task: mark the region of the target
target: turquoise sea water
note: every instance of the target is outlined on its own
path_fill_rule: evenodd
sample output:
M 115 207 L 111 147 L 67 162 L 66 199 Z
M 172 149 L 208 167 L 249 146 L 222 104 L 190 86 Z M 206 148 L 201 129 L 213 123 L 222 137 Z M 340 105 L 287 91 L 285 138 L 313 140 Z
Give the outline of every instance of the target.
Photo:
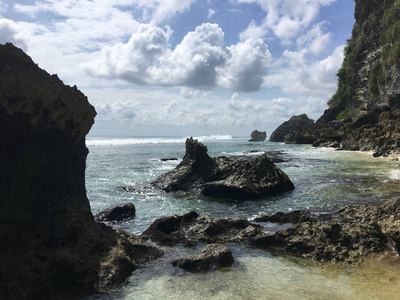
M 156 219 L 164 216 L 182 214 L 194 210 L 201 214 L 222 217 L 237 217 L 251 220 L 255 217 L 280 211 L 289 211 L 299 209 L 309 209 L 315 211 L 329 211 L 346 205 L 369 204 L 377 205 L 398 194 L 400 175 L 396 169 L 398 163 L 384 158 L 372 158 L 372 154 L 353 152 L 335 151 L 331 149 L 317 149 L 307 145 L 287 145 L 280 143 L 262 142 L 250 143 L 247 138 L 233 138 L 229 136 L 196 137 L 206 145 L 210 156 L 233 155 L 259 155 L 264 151 L 282 151 L 286 162 L 276 164 L 293 180 L 295 191 L 255 201 L 234 201 L 227 199 L 215 199 L 203 196 L 178 193 L 165 193 L 147 189 L 145 183 L 174 168 L 181 160 L 185 151 L 185 137 L 111 138 L 88 137 L 86 142 L 90 152 L 87 161 L 86 180 L 87 194 L 94 214 L 119 203 L 131 202 L 135 204 L 137 212 L 134 219 L 114 225 L 131 233 L 140 234 Z M 329 269 L 312 262 L 290 257 L 277 257 L 267 252 L 236 245 L 228 245 L 237 261 L 229 270 L 208 272 L 204 274 L 189 274 L 170 265 L 171 259 L 200 249 L 186 249 L 179 245 L 172 248 L 164 248 L 166 255 L 161 259 L 134 273 L 128 284 L 111 295 L 110 299 L 330 299 L 347 299 L 360 295 L 365 298 L 355 283 L 363 278 L 346 269 Z M 123 186 L 144 186 L 136 192 L 124 192 Z M 161 158 L 177 158 L 178 160 L 161 161 Z

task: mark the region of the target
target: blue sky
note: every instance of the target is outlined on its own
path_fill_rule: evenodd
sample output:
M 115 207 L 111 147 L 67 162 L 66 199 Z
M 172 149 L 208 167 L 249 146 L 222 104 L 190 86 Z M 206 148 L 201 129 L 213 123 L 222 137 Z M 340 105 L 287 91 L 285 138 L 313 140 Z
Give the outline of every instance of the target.
M 268 135 L 281 123 L 294 115 L 305 113 L 316 120 L 327 107 L 327 102 L 336 89 L 337 81 L 336 74 L 343 60 L 343 52 L 354 22 L 354 0 L 113 0 L 57 0 L 22 1 L 0 0 L 0 43 L 12 42 L 30 55 L 39 66 L 52 74 L 57 74 L 67 85 L 75 85 L 86 94 L 98 113 L 90 135 L 122 135 L 145 136 L 153 135 L 194 136 L 216 134 L 238 136 L 247 136 L 255 129 L 266 131 Z

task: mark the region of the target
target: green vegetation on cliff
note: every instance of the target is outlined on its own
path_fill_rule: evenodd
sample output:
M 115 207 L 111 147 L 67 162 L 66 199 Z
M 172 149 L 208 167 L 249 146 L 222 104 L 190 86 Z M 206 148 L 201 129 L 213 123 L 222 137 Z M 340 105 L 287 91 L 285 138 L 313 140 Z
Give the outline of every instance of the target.
M 400 0 L 389 0 L 383 2 L 379 0 L 356 0 L 355 13 L 356 21 L 353 28 L 351 37 L 345 50 L 345 57 L 341 69 L 337 72 L 338 80 L 338 88 L 336 92 L 328 102 L 330 107 L 339 106 L 346 108 L 351 107 L 356 95 L 356 90 L 361 81 L 359 72 L 362 66 L 363 59 L 377 49 L 381 48 L 380 56 L 378 55 L 371 65 L 368 80 L 368 97 L 373 97 L 380 94 L 384 86 L 390 81 L 393 68 L 400 69 Z

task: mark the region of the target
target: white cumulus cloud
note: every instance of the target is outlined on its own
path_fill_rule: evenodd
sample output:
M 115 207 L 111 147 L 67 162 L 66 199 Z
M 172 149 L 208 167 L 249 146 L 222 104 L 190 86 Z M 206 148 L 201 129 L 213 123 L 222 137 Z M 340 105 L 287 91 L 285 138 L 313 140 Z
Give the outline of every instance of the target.
M 224 89 L 247 92 L 259 90 L 267 70 L 267 65 L 270 54 L 267 47 L 262 40 L 250 39 L 224 48 L 224 31 L 216 24 L 204 23 L 186 35 L 181 42 L 172 50 L 169 44 L 170 30 L 164 30 L 155 26 L 141 25 L 126 44 L 121 43 L 103 49 L 99 59 L 85 63 L 84 68 L 90 76 L 114 79 L 121 79 L 139 85 L 188 87 L 201 90 Z

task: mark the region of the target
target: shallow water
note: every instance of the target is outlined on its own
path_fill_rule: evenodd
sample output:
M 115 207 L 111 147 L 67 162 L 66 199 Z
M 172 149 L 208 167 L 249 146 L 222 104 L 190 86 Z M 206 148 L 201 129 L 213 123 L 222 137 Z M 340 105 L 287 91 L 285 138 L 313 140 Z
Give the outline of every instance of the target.
M 118 224 L 120 228 L 139 235 L 156 219 L 168 215 L 183 214 L 191 210 L 217 217 L 237 217 L 249 219 L 274 212 L 307 209 L 318 211 L 329 211 L 345 205 L 369 204 L 378 205 L 398 193 L 398 183 L 397 163 L 384 158 L 372 158 L 371 154 L 318 149 L 303 145 L 288 145 L 267 142 L 250 143 L 244 138 L 232 138 L 228 136 L 199 137 L 207 147 L 211 156 L 243 154 L 250 150 L 275 150 L 284 151 L 284 157 L 289 161 L 277 164 L 291 179 L 296 187 L 294 191 L 277 196 L 255 201 L 234 201 L 177 193 L 162 193 L 144 188 L 134 193 L 126 193 L 121 187 L 136 185 L 140 182 L 147 182 L 175 167 L 183 156 L 185 138 L 87 138 L 87 144 L 90 151 L 87 162 L 86 181 L 87 193 L 94 213 L 119 203 L 134 202 L 137 212 L 136 217 L 132 220 Z M 295 296 L 299 299 L 350 299 L 359 295 L 365 296 L 361 282 L 375 280 L 367 274 L 319 265 L 312 262 L 280 256 L 275 256 L 263 251 L 235 245 L 229 245 L 237 261 L 230 270 L 209 272 L 205 274 L 190 274 L 169 265 L 172 258 L 197 250 L 178 247 L 169 249 L 163 258 L 134 273 L 128 285 L 115 293 L 111 299 L 291 299 Z M 174 161 L 160 161 L 161 158 L 179 158 Z M 395 286 L 397 282 L 389 282 L 389 286 Z M 366 267 L 365 271 L 374 268 Z

